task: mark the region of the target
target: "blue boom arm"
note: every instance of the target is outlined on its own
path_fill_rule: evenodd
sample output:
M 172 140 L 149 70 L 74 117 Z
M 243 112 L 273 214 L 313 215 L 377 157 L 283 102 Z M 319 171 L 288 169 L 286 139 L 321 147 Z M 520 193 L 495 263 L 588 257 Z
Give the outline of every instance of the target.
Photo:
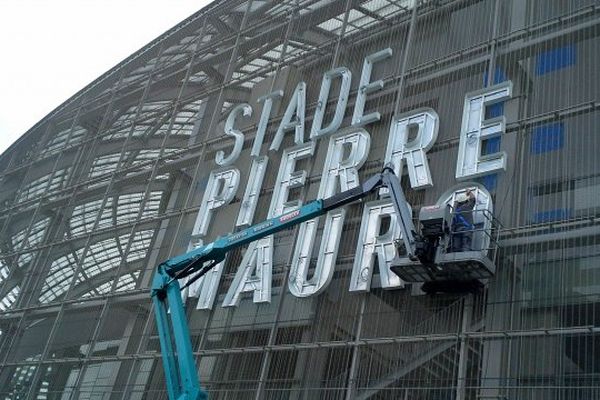
M 403 240 L 410 257 L 415 251 L 414 230 L 411 211 L 406 201 L 398 180 L 391 168 L 387 167 L 361 185 L 326 199 L 319 199 L 308 203 L 298 209 L 260 223 L 240 231 L 219 238 L 211 243 L 165 261 L 158 266 L 152 285 L 151 294 L 153 302 L 169 396 L 170 400 L 198 400 L 207 398 L 206 393 L 200 388 L 186 315 L 180 293 L 181 289 L 177 280 L 194 274 L 185 285 L 191 284 L 224 259 L 226 254 L 233 249 L 324 214 L 329 211 L 364 197 L 375 190 L 383 186 L 387 187 L 396 211 L 401 228 Z

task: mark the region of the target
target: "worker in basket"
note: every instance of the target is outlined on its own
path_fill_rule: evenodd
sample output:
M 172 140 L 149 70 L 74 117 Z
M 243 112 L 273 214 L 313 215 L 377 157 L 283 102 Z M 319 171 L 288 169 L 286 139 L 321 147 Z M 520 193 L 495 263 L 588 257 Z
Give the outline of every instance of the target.
M 476 202 L 475 196 L 471 190 L 466 191 L 457 195 L 454 205 L 454 213 L 451 226 L 452 236 L 451 251 L 455 252 L 472 251 L 471 247 L 474 227 L 473 216 L 473 212 Z

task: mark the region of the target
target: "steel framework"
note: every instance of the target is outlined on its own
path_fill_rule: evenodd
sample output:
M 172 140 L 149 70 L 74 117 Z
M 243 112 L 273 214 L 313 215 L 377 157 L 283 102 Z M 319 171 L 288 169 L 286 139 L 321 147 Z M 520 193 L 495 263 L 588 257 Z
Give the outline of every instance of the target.
M 415 207 L 430 203 L 455 181 L 447 171 L 455 168 L 463 93 L 511 79 L 516 93 L 501 109 L 508 121 L 500 146 L 509 154 L 508 170 L 492 179 L 481 179 L 491 192 L 502 224 L 499 274 L 479 295 L 425 297 L 416 286 L 405 290 L 349 294 L 347 288 L 360 217 L 359 206 L 349 209 L 347 243 L 340 251 L 331 289 L 312 300 L 294 299 L 285 290 L 296 230 L 277 236 L 280 253 L 274 263 L 272 304 L 256 305 L 248 299 L 237 309 L 195 310 L 193 299 L 187 299 L 195 352 L 203 360 L 198 369 L 214 398 L 238 398 L 571 399 L 600 397 L 600 331 L 599 214 L 600 163 L 596 155 L 600 103 L 597 70 L 600 35 L 600 4 L 594 0 L 282 0 L 226 0 L 212 3 L 141 49 L 73 96 L 28 131 L 0 158 L 0 396 L 12 399 L 119 399 L 164 398 L 165 392 L 148 289 L 156 264 L 185 250 L 215 153 L 231 146 L 222 129 L 231 107 L 282 88 L 285 98 L 275 105 L 266 138 L 272 140 L 292 90 L 300 79 L 307 82 L 307 121 L 312 117 L 323 72 L 343 65 L 358 73 L 364 56 L 387 47 L 393 50 L 392 60 L 376 71 L 385 88 L 370 95 L 367 106 L 382 113 L 382 121 L 370 127 L 374 148 L 359 174 L 364 178 L 381 167 L 389 118 L 419 107 L 435 107 L 442 121 L 440 137 L 429 152 L 436 188 L 408 193 L 407 200 Z M 311 158 L 301 198 L 318 186 L 321 176 L 320 164 Z M 236 254 L 227 261 L 222 287 L 229 286 L 242 255 Z M 245 148 L 252 147 L 258 120 L 244 124 Z M 235 224 L 226 218 L 209 232 L 213 237 L 233 230 Z M 259 206 L 267 206 L 273 189 L 272 176 L 260 192 Z M 241 203 L 237 197 L 222 214 L 237 213 Z M 347 107 L 353 107 L 358 87 L 353 83 Z M 276 176 L 277 154 L 267 174 Z

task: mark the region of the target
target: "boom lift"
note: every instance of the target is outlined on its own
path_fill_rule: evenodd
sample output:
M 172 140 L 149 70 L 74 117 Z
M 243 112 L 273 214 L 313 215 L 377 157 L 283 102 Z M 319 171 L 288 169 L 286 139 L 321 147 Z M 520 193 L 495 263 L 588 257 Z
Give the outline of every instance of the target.
M 412 211 L 407 203 L 399 181 L 391 167 L 386 166 L 381 172 L 373 176 L 361 185 L 328 198 L 314 200 L 295 210 L 217 239 L 211 243 L 165 261 L 159 265 L 153 281 L 151 290 L 169 396 L 170 400 L 198 400 L 207 398 L 206 393 L 200 388 L 185 311 L 180 291 L 197 280 L 223 260 L 228 252 L 236 248 L 319 216 L 362 198 L 382 187 L 386 187 L 396 212 L 401 230 L 402 240 L 408 261 L 395 260 L 391 269 L 400 276 L 415 281 L 421 273 L 432 282 L 444 280 L 459 284 L 462 290 L 474 287 L 473 280 L 491 277 L 494 272 L 494 264 L 481 251 L 467 252 L 459 256 L 444 251 L 450 239 L 450 210 L 439 207 L 423 207 L 419 216 L 422 223 L 421 234 L 417 233 L 413 224 Z M 190 276 L 183 289 L 179 285 L 178 280 Z M 441 287 L 434 287 L 435 292 Z

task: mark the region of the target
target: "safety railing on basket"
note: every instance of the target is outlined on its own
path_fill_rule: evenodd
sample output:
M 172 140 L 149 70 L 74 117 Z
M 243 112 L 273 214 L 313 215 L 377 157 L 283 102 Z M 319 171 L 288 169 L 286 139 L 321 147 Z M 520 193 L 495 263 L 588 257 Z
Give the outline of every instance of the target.
M 480 251 L 486 255 L 490 260 L 495 261 L 499 246 L 499 236 L 502 227 L 501 223 L 493 214 L 490 210 L 486 209 L 455 212 L 451 212 L 452 222 L 449 228 L 450 229 L 449 240 L 447 246 L 443 250 L 448 253 L 455 252 L 476 251 Z

